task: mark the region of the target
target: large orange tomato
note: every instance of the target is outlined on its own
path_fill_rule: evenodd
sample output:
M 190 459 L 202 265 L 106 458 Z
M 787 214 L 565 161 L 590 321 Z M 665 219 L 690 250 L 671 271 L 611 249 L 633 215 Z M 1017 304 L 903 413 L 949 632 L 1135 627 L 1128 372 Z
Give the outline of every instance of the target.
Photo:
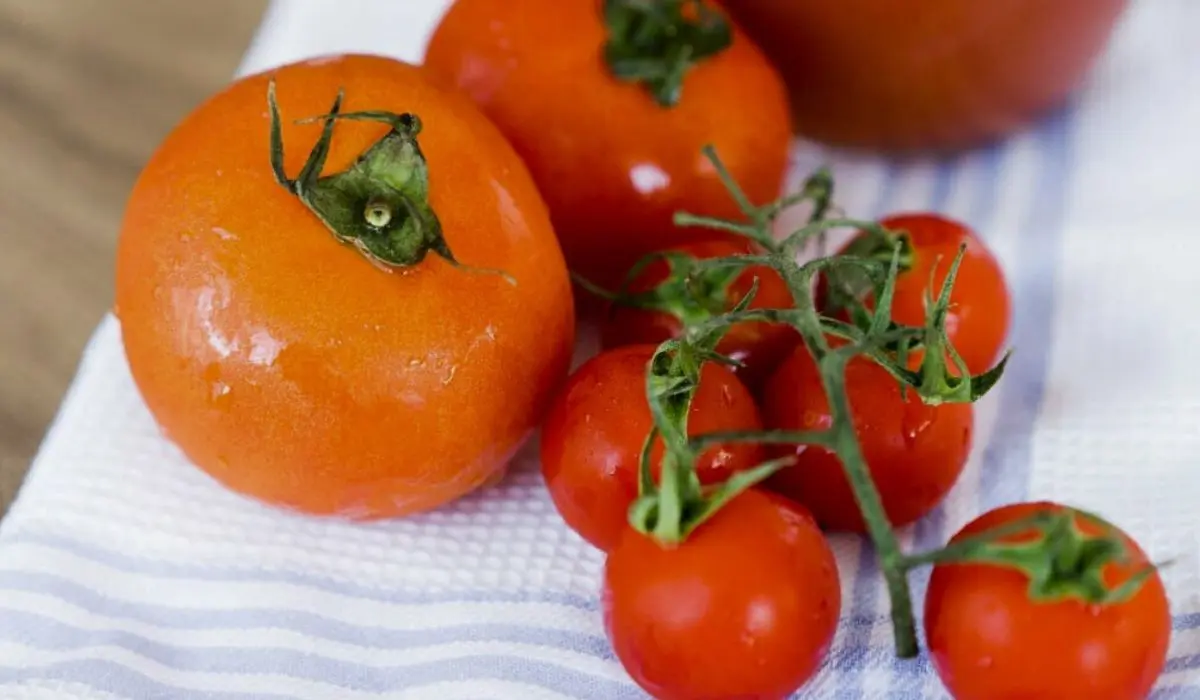
M 427 80 L 421 69 L 382 57 L 345 56 L 318 59 L 243 78 L 202 105 L 175 129 L 149 161 L 129 198 L 117 255 L 116 307 L 131 371 L 147 405 L 169 438 L 198 466 L 236 491 L 301 512 L 365 519 L 404 515 L 436 507 L 495 479 L 538 421 L 568 369 L 575 324 L 568 276 L 544 205 L 527 171 L 504 138 L 468 100 Z M 273 78 L 278 108 L 278 143 L 273 144 L 268 93 Z M 354 118 L 296 122 L 330 112 L 340 90 L 340 110 Z M 307 162 L 313 148 L 320 156 L 323 129 L 332 133 L 326 160 Z M 279 173 L 272 168 L 274 147 L 282 147 Z
M 738 216 L 738 209 L 700 149 L 711 143 L 755 205 L 776 199 L 782 186 L 791 136 L 786 94 L 780 77 L 759 49 L 708 0 L 475 0 L 457 0 L 440 23 L 429 44 L 425 63 L 466 91 L 507 135 L 530 168 L 547 202 L 570 268 L 596 281 L 613 286 L 635 260 L 650 252 L 713 235 L 673 225 L 676 210 L 723 217 Z
M 1107 41 L 1127 0 L 732 0 L 723 3 L 779 66 L 789 84 L 797 128 L 804 135 L 832 143 L 888 149 L 956 148 L 1004 136 L 1062 102 L 1075 88 Z

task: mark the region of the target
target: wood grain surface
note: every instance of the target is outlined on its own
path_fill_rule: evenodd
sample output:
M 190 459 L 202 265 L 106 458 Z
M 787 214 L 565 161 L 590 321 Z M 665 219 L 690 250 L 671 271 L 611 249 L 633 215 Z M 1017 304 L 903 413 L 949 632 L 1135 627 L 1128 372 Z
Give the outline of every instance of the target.
M 0 514 L 11 500 L 73 374 L 88 335 L 110 305 L 114 245 L 125 198 L 143 162 L 172 126 L 201 100 L 229 80 L 265 8 L 266 0 L 0 0 L 0 391 Z

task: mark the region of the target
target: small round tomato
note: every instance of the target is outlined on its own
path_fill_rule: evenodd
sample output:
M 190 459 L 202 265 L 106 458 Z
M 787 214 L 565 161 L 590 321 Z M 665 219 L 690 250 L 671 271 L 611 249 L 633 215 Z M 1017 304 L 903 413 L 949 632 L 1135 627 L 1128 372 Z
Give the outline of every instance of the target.
M 638 469 L 645 440 L 654 425 L 645 391 L 647 366 L 656 348 L 648 344 L 608 350 L 589 360 L 573 373 L 550 411 L 543 426 L 541 442 L 541 468 L 552 498 L 563 519 L 586 540 L 606 552 L 614 545 L 628 522 L 628 510 L 638 494 Z M 751 395 L 732 372 L 722 365 L 707 363 L 702 370 L 700 382 L 688 416 L 689 434 L 761 429 L 761 418 Z M 762 448 L 752 444 L 717 445 L 703 452 L 695 468 L 702 484 L 719 483 L 737 471 L 756 466 L 762 461 Z M 658 465 L 664 450 L 660 439 L 652 454 L 652 464 Z
M 794 306 L 788 287 L 776 272 L 765 266 L 752 266 L 725 284 L 700 285 L 700 298 L 676 299 L 655 299 L 653 309 L 615 302 L 601 328 L 601 341 L 604 348 L 643 343 L 657 344 L 680 335 L 686 318 L 690 315 L 706 318 L 727 312 L 747 295 L 757 280 L 758 288 L 750 309 L 785 309 Z M 733 324 L 717 346 L 717 351 L 744 364 L 733 369 L 748 387 L 756 389 L 798 343 L 798 335 L 790 326 L 759 322 Z M 679 246 L 671 250 L 700 260 L 750 254 L 750 246 L 734 241 L 700 241 Z M 629 295 L 643 294 L 656 288 L 668 278 L 672 268 L 664 261 L 659 260 L 646 267 L 625 289 Z
M 865 459 L 892 525 L 901 526 L 919 519 L 939 504 L 956 482 L 968 459 L 973 433 L 973 406 L 965 403 L 926 405 L 912 389 L 902 395 L 897 380 L 868 358 L 859 355 L 847 364 L 845 383 L 856 433 Z M 802 445 L 780 449 L 795 453 L 798 462 L 777 472 L 768 482 L 768 487 L 807 506 L 822 526 L 834 530 L 865 531 L 865 525 L 840 460 L 832 452 L 820 447 Z M 805 346 L 799 346 L 767 383 L 763 406 L 764 422 L 769 429 L 824 430 L 833 424 L 816 364 Z
M 172 132 L 146 165 L 128 200 L 117 253 L 116 310 L 132 375 L 155 420 L 191 461 L 229 488 L 275 505 L 308 513 L 364 519 L 400 516 L 437 507 L 497 478 L 539 421 L 569 369 L 575 323 L 569 279 L 543 200 L 515 151 L 468 99 L 430 81 L 422 69 L 386 58 L 357 55 L 291 64 L 239 80 L 203 104 Z M 329 121 L 321 116 L 336 110 L 358 118 Z
M 1120 603 L 1090 604 L 1078 598 L 1063 598 L 1043 602 L 1030 599 L 1030 576 L 1019 569 L 984 563 L 948 563 L 935 566 L 928 586 L 924 616 L 927 641 L 934 666 L 948 690 L 959 700 L 1007 700 L 1011 698 L 1043 698 L 1057 700 L 1140 700 L 1148 696 L 1164 666 L 1171 628 L 1169 606 L 1160 576 L 1154 572 L 1131 598 Z M 1043 502 L 1008 505 L 984 514 L 955 534 L 953 542 L 1047 511 L 1063 511 L 1062 505 Z M 1126 563 L 1109 562 L 1100 572 L 1107 586 L 1118 587 L 1147 564 L 1146 556 L 1124 532 L 1116 531 L 1132 555 Z M 1074 524 L 1087 537 L 1102 534 L 1099 524 L 1076 514 Z M 1005 542 L 1022 542 L 1037 535 L 1032 532 L 1005 538 Z
M 672 218 L 678 210 L 728 218 L 740 213 L 701 149 L 711 143 L 753 203 L 762 204 L 778 197 L 786 170 L 791 128 L 785 88 L 773 65 L 714 2 L 685 0 L 457 0 L 442 19 L 428 46 L 425 62 L 475 99 L 512 142 L 530 168 L 547 201 L 570 268 L 597 283 L 612 287 L 643 254 L 714 234 L 675 226 Z
M 791 695 L 814 675 L 825 658 L 836 629 L 841 600 L 836 560 L 824 537 L 808 513 L 795 504 L 768 493 L 750 490 L 733 499 L 677 546 L 667 549 L 629 527 L 606 560 L 602 598 L 606 631 L 620 662 L 639 686 L 660 700 L 691 700 L 695 698 L 736 698 L 780 700 Z
M 908 233 L 912 249 L 911 267 L 898 276 L 892 306 L 892 318 L 899 323 L 912 326 L 924 326 L 926 319 L 925 297 L 930 294 L 935 298 L 939 295 L 950 267 L 962 244 L 967 245 L 950 298 L 951 302 L 946 324 L 947 336 L 972 374 L 980 374 L 991 368 L 998 359 L 1009 330 L 1011 301 L 1004 274 L 996 258 L 981 240 L 965 225 L 940 215 L 930 213 L 895 214 L 881 220 L 880 224 L 888 230 Z M 823 278 L 818 287 L 818 305 L 825 305 L 827 290 Z M 858 242 L 864 234 L 859 234 L 838 251 L 842 253 Z M 913 353 L 913 362 L 919 362 L 920 353 Z

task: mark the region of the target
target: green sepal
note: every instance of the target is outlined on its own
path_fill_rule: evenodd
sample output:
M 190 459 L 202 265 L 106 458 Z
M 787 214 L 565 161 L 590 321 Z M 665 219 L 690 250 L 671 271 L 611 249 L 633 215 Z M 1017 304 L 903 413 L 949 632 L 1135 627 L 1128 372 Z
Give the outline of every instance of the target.
M 698 0 L 604 0 L 603 15 L 609 37 L 604 47 L 604 58 L 612 74 L 620 80 L 643 84 L 658 104 L 664 107 L 674 107 L 681 99 L 683 81 L 688 71 L 700 62 L 727 49 L 732 43 L 732 27 L 721 13 L 706 6 Z
M 457 267 L 503 275 L 511 284 L 516 282 L 504 272 L 465 267 L 456 259 L 444 237 L 440 220 L 431 204 L 429 166 L 417 140 L 423 127 L 420 117 L 411 113 L 398 114 L 382 111 L 340 112 L 343 96 L 340 90 L 329 113 L 299 122 L 323 122 L 322 132 L 299 175 L 291 180 L 284 170 L 281 119 L 275 96 L 275 84 L 272 79 L 267 90 L 271 124 L 271 166 L 277 182 L 294 195 L 325 225 L 339 242 L 353 246 L 370 261 L 386 269 L 412 266 L 421 263 L 430 251 Z M 330 147 L 335 122 L 342 120 L 369 121 L 387 124 L 390 129 L 356 159 L 345 171 L 321 176 Z

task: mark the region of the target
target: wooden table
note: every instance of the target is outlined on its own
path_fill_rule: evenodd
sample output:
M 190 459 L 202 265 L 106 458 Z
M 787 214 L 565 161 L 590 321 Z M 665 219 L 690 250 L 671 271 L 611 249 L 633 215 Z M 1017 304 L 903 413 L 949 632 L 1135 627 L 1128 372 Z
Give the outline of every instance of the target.
M 86 339 L 111 302 L 113 249 L 125 198 L 145 159 L 172 126 L 203 98 L 229 80 L 260 18 L 267 0 L 101 0 L 0 0 L 0 203 L 0 514 L 7 507 L 71 378 Z

